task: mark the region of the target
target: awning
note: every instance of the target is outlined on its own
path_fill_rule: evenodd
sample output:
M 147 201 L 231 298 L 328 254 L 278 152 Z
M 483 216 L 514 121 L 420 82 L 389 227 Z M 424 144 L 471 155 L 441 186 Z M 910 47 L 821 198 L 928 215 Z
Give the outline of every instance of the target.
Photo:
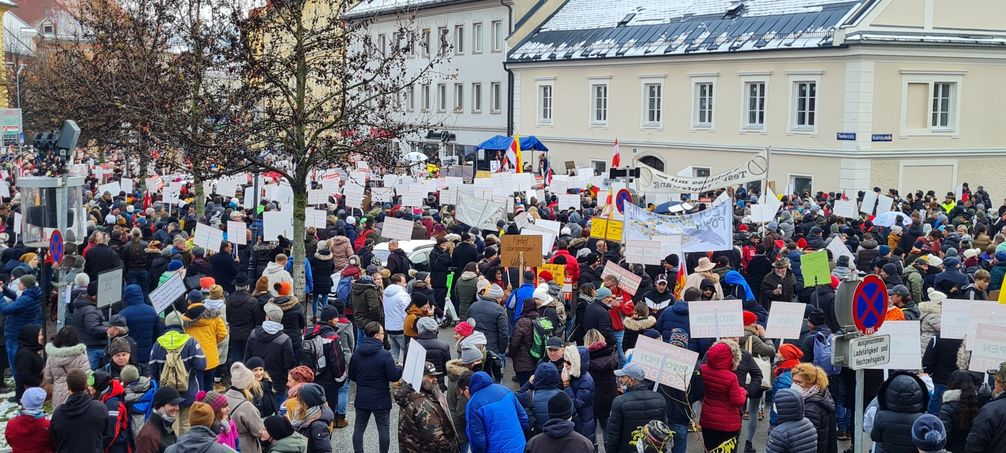
M 509 148 L 514 138 L 503 135 L 497 135 L 476 146 L 472 153 L 477 149 L 496 150 L 505 150 Z M 534 136 L 524 136 L 520 138 L 520 147 L 522 151 L 538 151 L 547 152 L 548 148 Z M 471 154 L 466 152 L 466 157 Z

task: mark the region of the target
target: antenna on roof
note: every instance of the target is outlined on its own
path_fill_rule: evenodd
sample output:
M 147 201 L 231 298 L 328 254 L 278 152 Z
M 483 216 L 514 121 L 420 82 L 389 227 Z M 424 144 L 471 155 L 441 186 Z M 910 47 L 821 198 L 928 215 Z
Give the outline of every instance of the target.
M 740 15 L 744 11 L 745 7 L 745 0 L 732 0 L 727 9 L 724 17 L 736 17 Z

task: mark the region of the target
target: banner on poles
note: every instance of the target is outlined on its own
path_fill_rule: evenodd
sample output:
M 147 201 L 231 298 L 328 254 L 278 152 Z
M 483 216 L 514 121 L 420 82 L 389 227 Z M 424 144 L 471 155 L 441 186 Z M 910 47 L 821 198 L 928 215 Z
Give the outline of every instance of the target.
M 752 158 L 726 171 L 709 176 L 699 177 L 674 176 L 659 171 L 644 164 L 638 164 L 641 170 L 641 174 L 638 180 L 640 191 L 650 194 L 661 193 L 699 193 L 714 189 L 756 181 L 765 180 L 768 169 L 767 151 L 761 151 Z
M 686 253 L 731 250 L 733 247 L 731 203 L 719 203 L 697 213 L 685 215 L 660 215 L 630 204 L 625 204 L 625 229 L 624 236 L 626 240 L 650 240 L 658 236 L 680 235 L 682 251 Z

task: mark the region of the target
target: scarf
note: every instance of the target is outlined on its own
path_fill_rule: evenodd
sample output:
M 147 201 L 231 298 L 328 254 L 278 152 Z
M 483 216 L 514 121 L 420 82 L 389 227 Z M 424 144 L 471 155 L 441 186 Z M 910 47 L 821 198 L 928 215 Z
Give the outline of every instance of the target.
M 263 330 L 270 334 L 274 334 L 281 331 L 283 328 L 283 324 L 273 321 L 267 320 L 262 323 Z
M 37 419 L 43 418 L 46 415 L 44 409 L 22 409 L 20 412 L 21 414 Z
M 801 363 L 799 358 L 790 359 L 779 362 L 773 374 L 777 377 L 783 373 L 783 372 L 791 370 L 792 368 Z
M 802 393 L 803 399 L 806 400 L 820 393 L 820 388 L 815 385 L 808 388 L 803 388 Z
M 303 419 L 298 419 L 292 420 L 291 424 L 292 424 L 294 429 L 298 430 L 302 427 L 318 419 L 322 414 L 323 406 L 314 406 L 308 408 Z

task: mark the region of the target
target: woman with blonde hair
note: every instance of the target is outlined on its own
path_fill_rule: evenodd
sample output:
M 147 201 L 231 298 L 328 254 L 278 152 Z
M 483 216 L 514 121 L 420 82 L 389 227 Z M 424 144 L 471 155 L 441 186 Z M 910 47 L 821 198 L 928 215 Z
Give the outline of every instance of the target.
M 262 417 L 266 417 L 277 414 L 276 397 L 272 380 L 265 368 L 264 361 L 258 357 L 250 357 L 245 362 L 246 367 L 250 369 L 253 373 L 254 378 L 250 386 L 242 391 L 246 399 L 251 402 L 259 411 Z
M 801 392 L 804 400 L 804 416 L 813 424 L 817 431 L 818 445 L 816 450 L 820 453 L 838 453 L 835 404 L 834 400 L 828 389 L 829 381 L 826 372 L 821 368 L 809 363 L 801 363 L 792 368 L 793 389 Z

